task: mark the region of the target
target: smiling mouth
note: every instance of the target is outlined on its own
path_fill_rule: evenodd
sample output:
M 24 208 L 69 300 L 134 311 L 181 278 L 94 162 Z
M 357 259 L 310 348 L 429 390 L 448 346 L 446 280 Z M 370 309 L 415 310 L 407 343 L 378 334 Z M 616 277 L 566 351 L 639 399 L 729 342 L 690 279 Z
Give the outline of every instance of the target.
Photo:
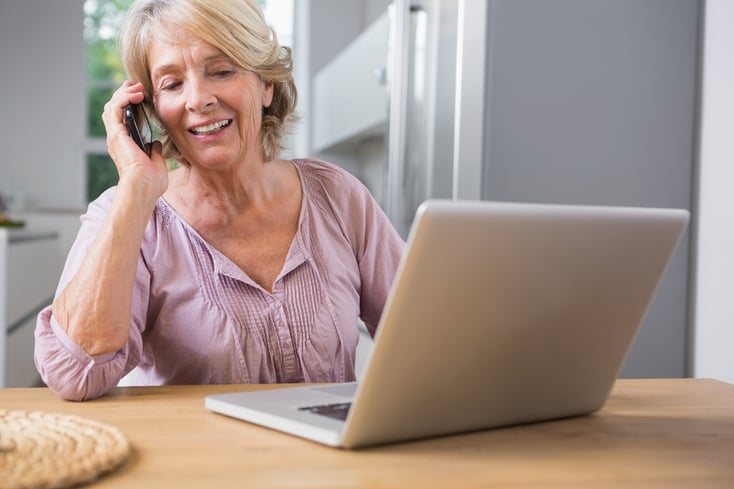
M 189 129 L 189 132 L 196 135 L 206 135 L 211 134 L 226 127 L 231 124 L 232 119 L 219 121 L 208 125 L 203 126 L 199 126 L 194 128 Z

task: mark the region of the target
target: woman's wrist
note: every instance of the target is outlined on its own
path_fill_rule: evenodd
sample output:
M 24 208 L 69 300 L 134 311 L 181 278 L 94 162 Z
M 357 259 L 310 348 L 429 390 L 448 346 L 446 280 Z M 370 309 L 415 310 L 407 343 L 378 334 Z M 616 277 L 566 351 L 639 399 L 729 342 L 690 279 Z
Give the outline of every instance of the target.
M 165 189 L 161 189 L 161 185 L 155 182 L 145 179 L 138 178 L 133 180 L 129 178 L 120 178 L 116 191 L 116 198 L 126 202 L 138 208 L 152 211 L 158 198 L 162 195 Z

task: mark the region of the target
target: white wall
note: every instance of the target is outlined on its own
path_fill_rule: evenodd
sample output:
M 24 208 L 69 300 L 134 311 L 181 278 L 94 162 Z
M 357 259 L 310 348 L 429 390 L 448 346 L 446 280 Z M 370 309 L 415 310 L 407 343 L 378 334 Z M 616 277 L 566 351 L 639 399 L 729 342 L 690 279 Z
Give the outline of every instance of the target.
M 82 208 L 85 198 L 84 182 L 85 94 L 86 89 L 83 39 L 82 32 L 83 15 L 82 0 L 1 0 L 0 6 L 0 124 L 0 192 L 11 197 L 20 197 L 25 207 L 60 208 Z
M 700 162 L 697 193 L 698 223 L 695 231 L 696 245 L 694 309 L 694 362 L 693 375 L 697 377 L 711 377 L 734 383 L 734 203 L 732 199 L 732 186 L 734 182 L 734 29 L 734 3 L 730 0 L 706 0 L 705 21 L 700 146 Z

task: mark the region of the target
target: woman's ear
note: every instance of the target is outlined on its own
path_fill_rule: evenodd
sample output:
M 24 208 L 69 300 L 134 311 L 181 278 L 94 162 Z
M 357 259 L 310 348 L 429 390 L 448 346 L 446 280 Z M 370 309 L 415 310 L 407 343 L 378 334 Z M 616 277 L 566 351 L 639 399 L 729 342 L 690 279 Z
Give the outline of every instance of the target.
M 270 106 L 272 102 L 274 91 L 274 82 L 270 81 L 263 81 L 264 85 L 262 96 L 262 105 L 265 109 Z

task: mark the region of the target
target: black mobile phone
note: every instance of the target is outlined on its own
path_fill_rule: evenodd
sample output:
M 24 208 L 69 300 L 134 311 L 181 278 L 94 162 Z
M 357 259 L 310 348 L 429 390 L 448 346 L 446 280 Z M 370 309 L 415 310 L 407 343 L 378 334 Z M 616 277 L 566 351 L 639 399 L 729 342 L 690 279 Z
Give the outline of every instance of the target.
M 132 104 L 128 104 L 124 109 L 123 118 L 129 134 L 130 136 L 141 149 L 150 157 L 150 148 L 146 145 L 136 119 L 136 107 Z

